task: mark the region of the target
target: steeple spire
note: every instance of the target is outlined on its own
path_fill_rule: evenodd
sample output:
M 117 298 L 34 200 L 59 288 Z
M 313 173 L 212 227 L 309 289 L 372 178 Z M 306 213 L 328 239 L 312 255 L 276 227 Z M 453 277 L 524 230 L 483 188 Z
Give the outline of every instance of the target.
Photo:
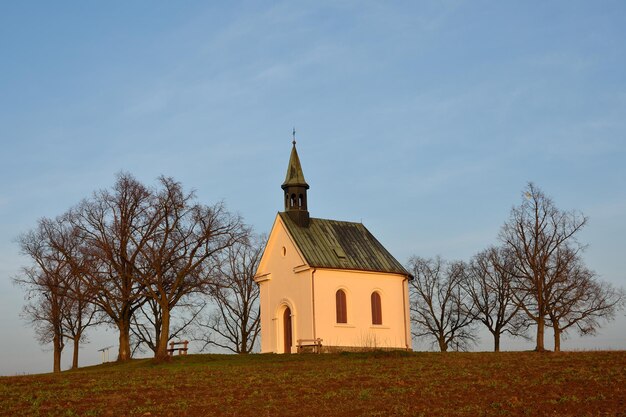
M 307 191 L 310 186 L 306 183 L 296 147 L 295 134 L 295 127 L 292 133 L 293 137 L 292 148 L 286 175 L 285 180 L 281 187 L 284 191 L 284 196 L 285 210 L 294 221 L 301 227 L 308 227 L 309 221 L 309 213 L 307 207 Z
M 282 184 L 281 188 L 285 189 L 289 186 L 301 186 L 307 188 L 308 190 L 309 186 L 306 182 L 301 165 L 297 151 L 296 146 L 294 141 L 290 157 L 287 171 L 284 183 Z

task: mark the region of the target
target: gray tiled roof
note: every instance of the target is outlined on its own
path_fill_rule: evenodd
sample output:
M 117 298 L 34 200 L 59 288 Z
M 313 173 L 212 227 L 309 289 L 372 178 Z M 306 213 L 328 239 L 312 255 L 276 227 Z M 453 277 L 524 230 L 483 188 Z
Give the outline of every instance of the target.
M 367 229 L 363 224 L 350 222 L 314 218 L 310 219 L 309 227 L 300 227 L 285 213 L 281 211 L 280 216 L 308 264 L 313 267 L 357 270 L 394 273 L 410 276 L 408 272 L 383 246 Z

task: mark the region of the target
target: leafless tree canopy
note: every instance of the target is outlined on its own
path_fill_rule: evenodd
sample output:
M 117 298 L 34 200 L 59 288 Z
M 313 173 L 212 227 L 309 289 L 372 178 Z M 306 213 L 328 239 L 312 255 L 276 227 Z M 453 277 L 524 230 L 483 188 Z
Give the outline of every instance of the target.
M 146 243 L 141 249 L 143 264 L 139 271 L 138 280 L 146 292 L 148 298 L 158 305 L 158 313 L 161 324 L 156 353 L 157 358 L 167 358 L 167 344 L 170 338 L 170 325 L 171 311 L 178 303 L 195 294 L 204 293 L 219 279 L 219 264 L 220 256 L 236 243 L 247 238 L 247 231 L 238 216 L 231 215 L 221 203 L 210 207 L 195 202 L 193 193 L 185 194 L 181 185 L 170 178 L 159 178 L 161 188 L 155 195 L 152 218 L 157 229 L 146 239 Z
M 493 247 L 479 253 L 473 257 L 468 266 L 468 278 L 466 282 L 467 291 L 476 308 L 476 319 L 485 325 L 494 338 L 494 351 L 500 351 L 500 337 L 504 332 L 514 336 L 523 335 L 528 327 L 528 322 L 523 315 L 519 314 L 520 307 L 514 294 L 513 277 L 515 258 L 510 251 L 502 248 Z
M 410 283 L 411 307 L 414 337 L 431 337 L 442 352 L 446 351 L 450 348 L 457 350 L 465 350 L 476 341 L 475 330 L 472 326 L 476 313 L 474 303 L 467 291 L 464 282 L 466 278 L 466 265 L 461 262 L 447 262 L 438 257 L 434 259 L 428 259 L 413 257 L 409 262 L 408 269 L 415 277 Z
M 617 311 L 622 308 L 624 299 L 623 291 L 602 282 L 585 266 L 581 256 L 584 247 L 577 239 L 577 233 L 587 224 L 587 217 L 575 211 L 566 212 L 557 208 L 551 199 L 530 182 L 524 192 L 522 204 L 512 209 L 510 219 L 504 224 L 499 236 L 504 248 L 513 255 L 514 261 L 509 268 L 513 279 L 513 294 L 518 305 L 537 326 L 536 351 L 544 351 L 544 326 L 549 325 L 554 329 L 555 351 L 560 350 L 561 335 L 572 327 L 576 327 L 581 335 L 594 333 L 603 321 L 612 319 Z
M 216 346 L 237 353 L 252 353 L 260 330 L 260 318 L 258 301 L 259 297 L 259 287 L 252 279 L 259 263 L 265 243 L 265 239 L 252 236 L 249 241 L 239 243 L 229 248 L 225 257 L 219 268 L 219 280 L 216 285 L 212 285 L 209 295 L 214 305 L 215 309 L 209 317 L 199 323 L 197 339 L 204 342 L 203 350 L 209 346 Z
M 181 308 L 180 317 L 189 317 L 189 306 L 197 304 L 199 295 L 209 293 L 223 275 L 219 265 L 227 249 L 236 243 L 246 241 L 249 232 L 239 217 L 228 212 L 222 203 L 211 206 L 198 204 L 193 193 L 186 193 L 180 183 L 165 177 L 159 178 L 157 188 L 146 187 L 129 174 L 121 173 L 112 188 L 98 191 L 55 221 L 43 219 L 36 230 L 20 237 L 21 250 L 33 259 L 35 265 L 25 268 L 16 281 L 26 287 L 33 301 L 26 308 L 26 313 L 37 325 L 43 338 L 51 338 L 55 347 L 55 369 L 58 369 L 64 337 L 75 341 L 74 366 L 77 366 L 78 345 L 86 327 L 99 321 L 94 319 L 97 312 L 119 331 L 119 361 L 131 358 L 130 336 L 132 325 L 136 337 L 154 350 L 157 358 L 167 357 L 167 342 L 187 325 L 177 323 L 171 333 L 172 309 Z M 148 323 L 154 332 L 148 332 Z
M 97 323 L 94 319 L 96 311 L 90 302 L 91 294 L 82 282 L 80 274 L 66 254 L 71 253 L 78 258 L 78 244 L 73 230 L 66 225 L 61 217 L 53 220 L 44 218 L 38 222 L 37 228 L 22 235 L 18 239 L 22 253 L 31 258 L 33 265 L 23 268 L 21 274 L 13 280 L 26 289 L 28 302 L 24 308 L 25 317 L 34 325 L 40 342 L 44 344 L 52 342 L 53 346 L 54 363 L 53 368 L 54 372 L 60 372 L 61 353 L 65 345 L 65 338 L 70 339 L 74 342 L 73 368 L 78 367 L 78 352 L 80 343 L 84 340 L 84 331 L 88 327 Z M 59 245 L 63 245 L 64 250 L 59 250 Z
M 156 358 L 167 357 L 167 343 L 170 338 L 170 319 L 172 309 L 187 297 L 208 290 L 208 284 L 215 280 L 217 263 L 220 253 L 235 242 L 245 237 L 246 231 L 239 217 L 231 215 L 221 204 L 207 206 L 196 203 L 194 193 L 185 193 L 180 184 L 171 178 L 159 177 L 159 187 L 153 189 L 145 187 L 129 174 L 121 174 L 112 190 L 104 190 L 96 193 L 73 210 L 68 218 L 79 232 L 84 248 L 90 259 L 85 272 L 96 296 L 94 301 L 119 329 L 119 360 L 130 359 L 130 333 L 134 315 L 149 299 L 151 308 L 157 312 L 153 322 L 161 327 L 154 333 L 156 340 Z
M 129 334 L 133 314 L 145 301 L 145 286 L 139 279 L 142 250 L 157 227 L 152 211 L 153 193 L 129 174 L 120 174 L 112 190 L 101 190 L 72 210 L 67 219 L 78 232 L 83 245 L 84 255 L 89 258 L 89 262 L 84 264 L 83 271 L 86 283 L 91 286 L 94 296 L 93 301 L 119 330 L 119 345 L 118 360 L 128 360 L 131 355 Z
M 537 327 L 536 351 L 545 351 L 544 342 L 545 321 L 548 314 L 554 287 L 560 278 L 560 270 L 566 266 L 560 260 L 558 254 L 566 250 L 576 254 L 583 248 L 576 239 L 577 233 L 587 224 L 587 218 L 580 213 L 561 211 L 554 205 L 553 201 L 531 182 L 525 190 L 522 204 L 512 209 L 510 218 L 504 225 L 500 233 L 500 239 L 506 249 L 512 252 L 516 259 L 513 272 L 516 283 L 515 293 L 518 297 L 519 305 Z
M 560 351 L 561 335 L 566 333 L 570 328 L 575 328 L 581 336 L 595 334 L 602 322 L 610 320 L 614 317 L 617 311 L 623 307 L 624 297 L 623 291 L 616 289 L 609 284 L 598 280 L 594 272 L 587 268 L 578 253 L 567 249 L 557 251 L 558 276 L 550 290 L 548 309 L 549 324 L 554 332 L 554 351 Z

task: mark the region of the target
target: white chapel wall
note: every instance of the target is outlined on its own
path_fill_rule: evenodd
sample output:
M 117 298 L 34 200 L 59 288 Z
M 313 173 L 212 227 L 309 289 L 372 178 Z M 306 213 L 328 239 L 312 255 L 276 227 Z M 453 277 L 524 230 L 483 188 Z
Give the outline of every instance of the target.
M 316 328 L 317 336 L 323 338 L 323 345 L 328 346 L 379 348 L 400 348 L 411 347 L 408 311 L 407 284 L 402 275 L 340 270 L 330 270 L 318 269 L 315 273 L 315 292 Z M 335 294 L 338 289 L 344 289 L 347 297 L 347 324 L 336 323 L 336 301 Z M 382 314 L 382 325 L 372 325 L 371 295 L 374 290 L 381 294 Z
M 312 311 L 310 271 L 295 273 L 293 268 L 304 264 L 303 260 L 289 236 L 281 220 L 278 216 L 266 247 L 262 262 L 256 276 L 260 277 L 261 303 L 261 352 L 268 352 L 283 353 L 282 314 L 285 305 L 289 305 L 292 313 L 292 352 L 296 351 L 295 347 L 297 339 L 307 339 L 312 337 Z M 264 274 L 269 274 L 269 280 L 262 281 Z

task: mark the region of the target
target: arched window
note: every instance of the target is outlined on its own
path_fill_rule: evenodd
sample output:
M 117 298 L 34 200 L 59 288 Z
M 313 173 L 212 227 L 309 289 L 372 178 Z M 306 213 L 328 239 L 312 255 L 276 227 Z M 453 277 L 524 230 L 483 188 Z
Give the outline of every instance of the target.
M 371 301 L 372 323 L 374 325 L 382 325 L 382 317 L 381 298 L 379 292 L 373 292 L 371 295 Z
M 298 200 L 298 207 L 301 208 L 302 208 L 303 204 L 303 196 L 304 195 L 300 194 Z
M 336 323 L 347 323 L 347 312 L 346 295 L 344 291 L 340 289 L 336 293 Z
M 290 207 L 294 207 L 295 203 L 295 194 L 292 194 L 291 196 L 290 203 Z

